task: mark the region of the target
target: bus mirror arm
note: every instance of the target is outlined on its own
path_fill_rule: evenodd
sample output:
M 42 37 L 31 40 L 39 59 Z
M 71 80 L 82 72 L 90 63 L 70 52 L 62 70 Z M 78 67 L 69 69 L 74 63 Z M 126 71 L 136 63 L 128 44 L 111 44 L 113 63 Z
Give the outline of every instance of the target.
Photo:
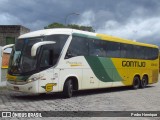
M 8 44 L 10 45 L 6 45 L 2 47 L 1 56 L 3 56 L 3 54 L 4 50 L 8 48 L 11 48 L 15 45 L 13 44 Z
M 38 42 L 33 45 L 31 49 L 31 55 L 32 57 L 36 56 L 37 50 L 40 46 L 51 44 L 55 44 L 57 42 L 53 41 L 44 41 L 42 42 Z

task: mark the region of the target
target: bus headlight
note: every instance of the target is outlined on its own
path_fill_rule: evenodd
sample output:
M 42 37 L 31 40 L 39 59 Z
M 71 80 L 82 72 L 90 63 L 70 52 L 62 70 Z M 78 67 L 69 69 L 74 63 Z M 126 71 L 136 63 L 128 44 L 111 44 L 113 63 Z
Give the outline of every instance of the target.
M 29 78 L 31 79 L 28 79 L 27 83 L 28 81 L 28 83 L 38 80 L 37 78 Z
M 33 81 L 31 80 L 30 78 L 27 82 L 29 83 Z
M 44 77 L 42 76 L 44 75 L 34 75 L 30 77 L 27 81 L 29 83 L 34 81 L 39 80 Z

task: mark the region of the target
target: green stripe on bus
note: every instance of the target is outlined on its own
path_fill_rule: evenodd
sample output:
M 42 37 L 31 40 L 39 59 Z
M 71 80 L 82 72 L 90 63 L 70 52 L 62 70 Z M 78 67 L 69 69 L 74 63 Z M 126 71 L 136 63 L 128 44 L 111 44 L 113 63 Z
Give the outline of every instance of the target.
M 73 36 L 86 37 L 88 37 L 88 35 L 76 33 L 72 33 Z
M 98 57 L 89 56 L 85 56 L 85 58 L 93 71 L 96 77 L 100 80 L 104 82 L 114 82 L 123 80 L 121 78 L 121 77 L 117 71 L 111 59 L 110 58 Z M 114 75 L 114 78 L 117 78 L 115 79 L 113 79 L 113 78 Z
M 100 58 L 99 56 L 99 59 L 103 65 L 104 69 L 105 67 L 106 74 L 109 74 L 107 75 L 111 77 L 113 82 L 115 81 L 115 82 L 119 81 L 123 80 L 122 79 L 118 72 L 111 59 L 110 58 L 106 58 L 102 57 Z

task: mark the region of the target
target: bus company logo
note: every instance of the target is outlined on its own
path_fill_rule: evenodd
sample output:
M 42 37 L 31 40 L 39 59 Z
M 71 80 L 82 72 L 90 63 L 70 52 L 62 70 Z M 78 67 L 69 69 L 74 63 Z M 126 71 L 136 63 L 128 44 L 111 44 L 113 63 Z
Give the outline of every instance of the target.
M 40 86 L 46 90 L 46 92 L 51 92 L 53 90 L 53 86 L 57 86 L 57 83 L 48 83 L 44 86 Z
M 2 118 L 12 117 L 12 116 L 11 112 L 2 112 Z
M 146 62 L 132 61 L 122 61 L 122 67 L 146 67 Z
M 67 61 L 66 64 L 68 64 L 72 67 L 78 66 L 82 66 L 82 63 L 80 62 L 73 62 Z

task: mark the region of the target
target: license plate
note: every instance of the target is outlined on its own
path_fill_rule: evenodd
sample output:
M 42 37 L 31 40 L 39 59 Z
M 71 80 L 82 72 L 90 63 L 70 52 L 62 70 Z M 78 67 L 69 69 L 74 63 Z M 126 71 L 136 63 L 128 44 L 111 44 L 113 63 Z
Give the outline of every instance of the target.
M 14 86 L 14 90 L 19 90 L 19 87 Z

